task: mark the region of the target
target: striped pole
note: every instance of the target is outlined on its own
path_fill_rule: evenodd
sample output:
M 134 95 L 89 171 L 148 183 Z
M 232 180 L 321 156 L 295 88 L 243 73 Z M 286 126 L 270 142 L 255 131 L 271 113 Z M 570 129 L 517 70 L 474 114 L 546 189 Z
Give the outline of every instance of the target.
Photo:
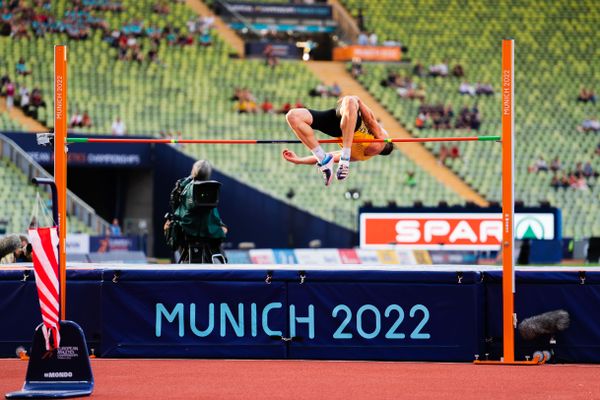
M 124 138 L 91 138 L 87 137 L 79 138 L 70 137 L 66 139 L 66 143 L 153 143 L 176 144 L 247 144 L 298 144 L 303 143 L 299 140 L 263 140 L 241 139 L 224 140 L 218 139 L 146 139 Z M 442 137 L 420 138 L 413 137 L 409 138 L 364 139 L 356 139 L 352 141 L 355 143 L 400 143 L 423 142 L 453 142 L 476 141 L 501 141 L 501 136 L 470 136 L 468 137 Z M 342 143 L 341 138 L 337 139 L 326 139 L 317 141 L 320 143 Z

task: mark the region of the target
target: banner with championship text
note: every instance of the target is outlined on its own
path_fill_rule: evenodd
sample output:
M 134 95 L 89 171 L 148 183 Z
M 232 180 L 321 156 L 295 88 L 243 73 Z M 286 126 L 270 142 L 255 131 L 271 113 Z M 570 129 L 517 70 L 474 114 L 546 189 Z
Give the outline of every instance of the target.
M 360 218 L 360 248 L 375 248 L 390 247 L 417 250 L 498 250 L 502 239 L 502 222 L 500 213 L 435 213 L 361 213 Z M 555 240 L 555 213 L 516 213 L 515 218 L 515 239 Z
M 357 265 L 415 265 L 422 262 L 418 262 L 418 258 L 413 251 L 405 249 L 315 249 L 308 248 L 304 249 L 253 249 L 248 251 L 232 250 L 227 252 L 230 263 L 277 264 L 320 265 L 346 265 L 350 264 Z

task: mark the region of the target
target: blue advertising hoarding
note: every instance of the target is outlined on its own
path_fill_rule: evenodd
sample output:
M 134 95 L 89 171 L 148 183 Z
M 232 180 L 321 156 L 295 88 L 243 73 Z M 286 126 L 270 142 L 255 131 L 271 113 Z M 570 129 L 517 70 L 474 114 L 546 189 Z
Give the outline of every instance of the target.
M 433 270 L 386 270 L 380 267 L 358 267 L 339 270 L 301 266 L 241 266 L 236 269 L 213 269 L 149 265 L 135 268 L 77 269 L 68 271 L 68 300 L 67 317 L 80 325 L 94 354 L 105 357 L 171 357 L 313 359 L 353 359 L 435 361 L 472 361 L 475 355 L 488 353 L 493 360 L 502 353 L 502 338 L 500 272 L 474 269 L 464 266 L 463 272 L 446 267 Z M 531 342 L 516 338 L 516 357 L 521 359 L 537 350 L 553 348 L 555 359 L 561 362 L 600 362 L 600 325 L 594 316 L 600 304 L 600 273 L 583 267 L 579 270 L 562 268 L 549 271 L 517 271 L 517 292 L 515 308 L 519 320 L 555 309 L 565 309 L 571 316 L 571 327 L 555 336 L 556 344 L 549 344 L 547 336 Z M 41 320 L 32 270 L 0 269 L 0 287 L 3 293 L 0 304 L 0 356 L 13 357 L 18 346 L 29 347 L 34 329 Z

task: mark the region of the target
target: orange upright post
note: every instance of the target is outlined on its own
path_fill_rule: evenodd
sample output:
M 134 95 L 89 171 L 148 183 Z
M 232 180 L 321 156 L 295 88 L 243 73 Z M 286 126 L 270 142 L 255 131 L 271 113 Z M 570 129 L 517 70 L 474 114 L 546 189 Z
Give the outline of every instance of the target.
M 60 320 L 66 320 L 66 221 L 67 217 L 66 213 L 67 187 L 66 179 L 67 163 L 66 147 L 67 127 L 67 49 L 66 45 L 56 45 L 54 48 L 54 178 L 57 189 L 57 198 L 59 238 L 59 268 L 60 290 Z
M 513 251 L 514 247 L 514 159 L 514 40 L 503 40 L 502 45 L 502 175 L 502 213 L 503 219 L 502 258 L 503 273 L 502 278 L 503 310 L 503 346 L 504 362 L 510 363 L 514 362 L 514 337 L 516 325 L 516 316 L 514 312 L 514 305 L 515 283 Z

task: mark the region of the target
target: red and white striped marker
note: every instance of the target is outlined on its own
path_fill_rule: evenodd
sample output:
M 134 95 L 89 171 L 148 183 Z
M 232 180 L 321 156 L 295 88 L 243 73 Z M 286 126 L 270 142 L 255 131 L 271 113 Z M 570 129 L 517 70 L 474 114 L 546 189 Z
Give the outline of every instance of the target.
M 46 344 L 46 349 L 58 348 L 60 343 L 59 324 L 59 291 L 58 268 L 58 242 L 59 240 L 56 227 L 43 227 L 45 228 L 30 229 L 28 233 L 33 250 L 33 262 L 40 305 L 43 322 L 42 328 Z M 50 336 L 52 332 L 53 343 L 51 347 L 50 340 Z

